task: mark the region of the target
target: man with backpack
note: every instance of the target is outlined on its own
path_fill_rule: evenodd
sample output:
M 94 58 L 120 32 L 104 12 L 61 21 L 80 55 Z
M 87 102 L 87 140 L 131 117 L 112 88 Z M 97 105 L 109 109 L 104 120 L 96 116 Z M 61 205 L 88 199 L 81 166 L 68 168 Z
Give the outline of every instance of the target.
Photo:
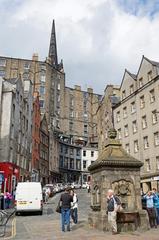
M 117 212 L 121 205 L 121 201 L 120 200 L 117 196 L 114 195 L 114 191 L 111 189 L 109 189 L 107 193 L 107 202 L 108 218 L 108 222 L 110 225 L 112 232 L 113 235 L 118 234 L 117 229 Z
M 70 218 L 71 204 L 73 201 L 73 196 L 70 195 L 70 188 L 66 188 L 64 193 L 61 195 L 60 199 L 61 213 L 62 227 L 62 231 L 65 232 L 65 225 L 67 225 L 67 231 L 70 231 Z

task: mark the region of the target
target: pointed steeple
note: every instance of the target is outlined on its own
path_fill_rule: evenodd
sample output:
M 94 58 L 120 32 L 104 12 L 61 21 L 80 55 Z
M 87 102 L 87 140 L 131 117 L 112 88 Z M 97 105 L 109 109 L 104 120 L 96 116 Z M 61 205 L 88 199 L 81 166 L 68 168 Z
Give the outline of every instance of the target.
M 57 52 L 56 37 L 55 26 L 55 22 L 53 19 L 52 28 L 50 41 L 49 52 L 49 57 L 51 60 L 51 64 L 55 66 L 56 68 L 58 65 L 58 61 Z

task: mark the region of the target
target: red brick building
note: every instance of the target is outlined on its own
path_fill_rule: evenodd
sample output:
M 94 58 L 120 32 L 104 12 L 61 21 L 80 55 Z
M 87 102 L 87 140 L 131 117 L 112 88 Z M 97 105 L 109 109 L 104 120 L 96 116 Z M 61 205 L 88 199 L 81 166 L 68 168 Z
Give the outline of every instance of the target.
M 32 181 L 39 181 L 40 179 L 39 173 L 40 165 L 40 151 L 39 153 L 40 147 L 40 120 L 41 122 L 40 110 L 39 95 L 38 93 L 34 93 L 33 113 L 32 131 L 32 162 L 31 167 L 32 165 Z

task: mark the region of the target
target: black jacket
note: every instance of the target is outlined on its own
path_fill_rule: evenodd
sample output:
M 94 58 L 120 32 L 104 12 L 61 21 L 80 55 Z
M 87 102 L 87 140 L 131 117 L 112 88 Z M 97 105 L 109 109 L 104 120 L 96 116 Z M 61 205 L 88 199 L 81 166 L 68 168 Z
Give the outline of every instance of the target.
M 108 203 L 107 208 L 109 213 L 110 212 L 114 211 L 114 198 L 117 204 L 118 205 L 122 204 L 121 203 L 120 199 L 116 196 L 114 195 L 113 197 L 107 200 L 107 205 Z
M 73 196 L 72 196 L 68 193 L 63 193 L 60 198 L 60 200 L 62 203 L 61 207 L 65 209 L 70 208 L 71 208 L 71 202 L 73 202 Z

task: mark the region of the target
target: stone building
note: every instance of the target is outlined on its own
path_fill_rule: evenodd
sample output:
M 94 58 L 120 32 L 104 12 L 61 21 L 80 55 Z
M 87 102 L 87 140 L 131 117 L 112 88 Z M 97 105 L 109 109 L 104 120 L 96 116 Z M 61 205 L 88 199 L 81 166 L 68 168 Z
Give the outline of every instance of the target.
M 108 139 L 108 132 L 113 126 L 113 115 L 112 111 L 115 104 L 118 103 L 120 91 L 119 90 L 119 86 L 109 85 L 107 85 L 105 89 L 103 97 L 97 110 L 97 119 L 98 145 L 99 153 L 104 148 Z
M 40 170 L 40 180 L 43 186 L 44 185 L 48 183 L 49 183 L 49 136 L 48 125 L 47 120 L 45 115 L 44 115 L 41 121 L 40 126 Z
M 121 142 L 124 148 L 129 154 L 138 159 L 144 163 L 144 165 L 141 169 L 141 181 L 144 192 L 153 187 L 159 188 L 159 99 L 158 95 L 159 91 L 159 63 L 152 61 L 147 58 L 143 56 L 138 71 L 136 75 L 131 73 L 126 69 L 125 71 L 120 88 L 120 100 L 119 104 L 115 107 L 114 112 L 114 123 L 115 127 L 118 132 L 118 138 Z
M 31 162 L 32 170 L 32 181 L 39 181 L 39 177 L 40 171 L 39 173 L 40 165 L 39 167 L 40 161 L 40 155 L 39 151 L 40 147 L 40 126 L 41 118 L 40 111 L 39 94 L 38 92 L 34 92 L 33 112 L 32 129 L 32 164 Z
M 82 146 L 82 151 L 81 156 L 82 154 L 81 164 L 81 168 L 82 174 L 81 172 L 82 178 L 82 183 L 85 182 L 90 182 L 91 178 L 90 180 L 90 174 L 88 170 L 88 168 L 98 157 L 98 150 L 97 146 L 84 146 L 83 148 Z
M 33 102 L 32 91 L 32 85 L 29 80 L 23 81 L 20 79 L 11 79 L 5 80 L 0 77 L 1 87 L 1 98 L 0 129 L 0 164 L 5 162 L 9 164 L 8 168 L 11 167 L 13 171 L 7 177 L 7 185 L 11 191 L 15 187 L 16 181 L 30 179 L 31 163 L 32 137 L 32 106 Z M 18 173 L 18 179 L 14 174 L 15 168 Z M 5 174 L 8 172 L 7 165 L 6 165 Z
M 58 133 L 54 132 L 56 131 L 51 131 L 51 134 L 49 134 L 49 142 L 50 140 L 49 149 L 49 182 L 51 183 L 60 182 L 61 180 L 61 175 L 59 169 L 59 138 Z
M 81 182 L 81 150 L 82 146 L 74 144 L 73 145 L 68 137 L 64 137 L 59 140 L 60 145 L 60 160 L 59 158 L 60 163 L 59 168 L 60 166 L 60 172 L 62 177 L 62 181 L 67 182 Z
M 54 145 L 54 138 L 52 138 L 55 132 L 63 133 L 65 135 L 71 136 L 78 141 L 79 139 L 86 142 L 90 142 L 97 141 L 97 120 L 96 113 L 101 97 L 101 95 L 93 93 L 92 89 L 88 87 L 87 91 L 82 91 L 80 86 L 75 86 L 75 88 L 70 88 L 66 86 L 65 79 L 65 74 L 62 59 L 59 63 L 58 59 L 56 39 L 55 24 L 53 20 L 48 57 L 43 61 L 38 60 L 38 54 L 33 54 L 32 59 L 25 59 L 15 58 L 0 56 L 0 75 L 6 79 L 16 79 L 17 77 L 21 77 L 23 81 L 27 80 L 29 79 L 33 84 L 33 92 L 39 92 L 39 99 L 41 115 L 43 117 L 45 113 L 49 129 L 50 138 L 50 150 Z M 57 155 L 52 157 L 51 164 L 53 164 L 54 159 L 58 159 Z M 56 153 L 56 150 L 51 153 Z

